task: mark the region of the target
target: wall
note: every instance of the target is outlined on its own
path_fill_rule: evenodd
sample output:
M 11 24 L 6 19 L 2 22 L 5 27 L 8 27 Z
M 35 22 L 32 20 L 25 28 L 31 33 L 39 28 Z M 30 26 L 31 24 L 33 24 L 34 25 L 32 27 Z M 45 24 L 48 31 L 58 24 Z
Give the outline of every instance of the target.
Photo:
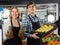
M 23 4 L 21 5 L 26 4 L 31 1 L 37 3 L 35 4 L 47 3 L 59 3 L 59 14 L 60 12 L 60 0 L 0 0 L 0 5 L 18 5 Z

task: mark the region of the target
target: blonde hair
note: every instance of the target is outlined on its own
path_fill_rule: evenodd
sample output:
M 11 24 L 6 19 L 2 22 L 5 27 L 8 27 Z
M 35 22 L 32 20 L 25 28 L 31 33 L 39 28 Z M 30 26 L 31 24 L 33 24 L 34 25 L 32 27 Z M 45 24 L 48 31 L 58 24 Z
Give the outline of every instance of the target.
M 18 18 L 17 16 L 18 22 L 19 24 L 19 16 L 20 14 L 18 9 L 15 5 L 14 7 L 11 7 L 10 11 L 10 15 L 11 27 L 12 25 L 12 20 L 11 13 L 12 9 L 17 9 L 18 13 Z
M 10 12 L 10 16 L 12 19 L 11 14 L 12 9 L 16 9 L 18 13 L 18 20 L 19 18 L 20 13 L 17 7 L 16 6 L 12 6 L 14 7 L 11 7 Z

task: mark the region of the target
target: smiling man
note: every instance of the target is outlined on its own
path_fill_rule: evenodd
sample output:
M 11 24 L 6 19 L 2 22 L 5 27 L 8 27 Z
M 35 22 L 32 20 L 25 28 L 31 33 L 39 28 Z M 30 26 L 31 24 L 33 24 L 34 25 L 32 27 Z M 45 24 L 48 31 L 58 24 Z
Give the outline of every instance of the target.
M 23 22 L 24 32 L 25 30 L 25 35 L 27 38 L 27 45 L 42 45 L 41 42 L 42 44 L 42 40 L 36 35 L 39 33 L 33 33 L 31 32 L 39 28 L 40 28 L 40 21 L 39 17 L 37 17 L 36 13 L 35 15 L 36 6 L 34 2 L 29 2 L 31 3 L 27 4 L 27 10 L 29 14 L 28 14 L 26 18 Z

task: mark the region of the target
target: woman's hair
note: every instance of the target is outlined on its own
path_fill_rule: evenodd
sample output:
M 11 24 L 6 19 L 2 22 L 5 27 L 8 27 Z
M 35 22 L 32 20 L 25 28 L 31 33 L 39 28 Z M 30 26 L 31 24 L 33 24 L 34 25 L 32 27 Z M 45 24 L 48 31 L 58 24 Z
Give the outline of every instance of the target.
M 17 19 L 19 19 L 20 12 L 19 11 L 17 7 L 15 6 L 13 7 L 11 7 L 10 12 L 10 16 L 12 20 L 11 14 L 12 10 L 13 9 L 17 9 L 18 13 L 18 15 Z
M 15 7 L 11 7 L 10 11 L 10 15 L 11 25 L 12 27 L 12 20 L 11 13 L 12 9 L 17 9 L 18 13 L 18 18 L 17 16 L 18 22 L 19 24 L 19 16 L 20 14 L 18 8 L 14 6 Z

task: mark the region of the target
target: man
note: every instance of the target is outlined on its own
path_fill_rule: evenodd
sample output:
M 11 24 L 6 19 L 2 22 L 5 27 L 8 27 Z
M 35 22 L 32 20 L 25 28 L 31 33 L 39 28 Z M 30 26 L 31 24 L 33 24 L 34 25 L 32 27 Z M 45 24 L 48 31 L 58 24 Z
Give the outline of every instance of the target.
M 27 38 L 27 45 L 42 45 L 42 40 L 36 35 L 39 33 L 32 33 L 33 31 L 39 28 L 40 28 L 40 21 L 38 17 L 36 16 L 35 12 L 36 6 L 35 8 L 36 5 L 32 2 L 30 2 L 27 6 L 28 13 L 29 13 L 26 18 L 23 22 L 24 32 L 25 30 L 25 35 Z
M 54 24 L 56 24 L 56 25 L 58 28 L 58 34 L 60 37 L 60 15 L 58 19 Z

